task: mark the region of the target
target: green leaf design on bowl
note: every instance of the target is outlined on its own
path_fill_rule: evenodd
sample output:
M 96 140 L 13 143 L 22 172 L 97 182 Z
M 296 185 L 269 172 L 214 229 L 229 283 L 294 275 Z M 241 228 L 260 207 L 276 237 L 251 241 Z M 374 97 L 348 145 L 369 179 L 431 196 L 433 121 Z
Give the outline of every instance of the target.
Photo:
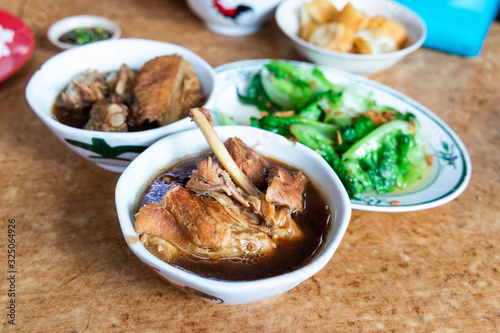
M 382 205 L 390 205 L 390 204 L 386 199 L 378 197 L 363 195 L 355 195 L 351 200 L 354 202 L 364 204 L 371 206 Z
M 149 147 L 147 146 L 137 146 L 127 145 L 112 147 L 102 138 L 92 138 L 92 144 L 90 144 L 74 140 L 69 139 L 65 139 L 66 142 L 77 147 L 87 150 L 92 151 L 100 156 L 89 156 L 90 158 L 103 159 L 112 159 L 126 161 L 131 161 L 131 159 L 124 158 L 120 158 L 117 156 L 127 153 L 135 153 L 139 154 Z
M 437 156 L 447 164 L 445 165 L 452 165 L 456 170 L 456 166 L 455 161 L 457 160 L 458 156 L 454 154 L 455 147 L 452 143 L 451 145 L 445 142 L 446 141 L 441 141 L 441 143 L 443 150 L 438 152 L 437 151 Z

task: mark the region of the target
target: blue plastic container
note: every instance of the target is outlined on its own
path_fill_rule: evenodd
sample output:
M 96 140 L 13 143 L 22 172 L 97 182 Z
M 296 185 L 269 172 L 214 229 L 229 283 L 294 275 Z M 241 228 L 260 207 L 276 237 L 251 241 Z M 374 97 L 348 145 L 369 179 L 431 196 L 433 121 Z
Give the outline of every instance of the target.
M 410 8 L 420 15 L 427 25 L 428 34 L 423 46 L 463 56 L 475 56 L 479 54 L 491 24 L 497 15 L 500 0 L 395 0 Z

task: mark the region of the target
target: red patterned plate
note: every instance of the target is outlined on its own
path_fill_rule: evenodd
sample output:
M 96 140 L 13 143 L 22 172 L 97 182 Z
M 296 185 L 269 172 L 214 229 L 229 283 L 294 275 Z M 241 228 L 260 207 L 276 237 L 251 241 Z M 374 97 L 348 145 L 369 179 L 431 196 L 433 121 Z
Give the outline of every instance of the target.
M 33 51 L 35 42 L 33 33 L 29 27 L 18 17 L 3 10 L 0 10 L 0 25 L 5 29 L 9 29 L 14 31 L 13 41 L 5 45 L 10 49 L 10 55 L 6 56 L 0 58 L 0 82 L 2 82 L 16 72 L 30 57 Z

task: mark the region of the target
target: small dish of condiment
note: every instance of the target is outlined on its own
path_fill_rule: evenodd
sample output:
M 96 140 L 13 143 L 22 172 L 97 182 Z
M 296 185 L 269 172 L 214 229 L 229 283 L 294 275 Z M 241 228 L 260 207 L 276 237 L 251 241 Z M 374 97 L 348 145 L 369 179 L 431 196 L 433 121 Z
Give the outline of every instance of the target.
M 50 26 L 47 32 L 48 39 L 57 47 L 63 49 L 67 49 L 99 41 L 119 38 L 121 34 L 121 29 L 116 23 L 109 19 L 104 17 L 89 15 L 79 15 L 65 18 L 56 22 Z

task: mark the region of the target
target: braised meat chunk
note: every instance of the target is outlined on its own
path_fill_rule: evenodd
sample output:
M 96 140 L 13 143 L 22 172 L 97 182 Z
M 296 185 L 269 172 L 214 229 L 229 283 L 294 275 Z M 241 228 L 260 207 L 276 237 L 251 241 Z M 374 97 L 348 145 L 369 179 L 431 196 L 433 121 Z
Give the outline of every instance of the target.
M 127 123 L 128 107 L 124 104 L 120 102 L 113 96 L 109 98 L 101 100 L 94 104 L 90 112 L 90 118 L 85 126 L 85 129 L 89 130 L 109 132 L 128 132 Z
M 151 203 L 142 207 L 136 216 L 135 227 L 136 232 L 140 234 L 148 234 L 159 238 L 166 239 L 175 244 L 180 248 L 189 248 L 190 241 L 186 234 L 179 225 L 173 216 L 165 208 L 164 204 Z
M 189 62 L 183 59 L 180 55 L 175 54 L 173 55 L 158 57 L 147 62 L 141 69 L 138 74 L 134 91 L 137 97 L 140 108 L 140 119 L 151 122 L 156 121 L 161 125 L 166 125 L 187 116 L 189 108 L 202 105 L 202 97 L 200 86 L 196 72 L 192 68 Z
M 87 70 L 81 73 L 80 73 L 73 78 L 67 88 L 61 94 L 58 102 L 63 105 L 68 109 L 73 110 L 78 110 L 92 103 L 105 98 L 107 86 L 101 74 L 96 70 Z
M 232 197 L 245 206 L 249 206 L 245 193 L 235 185 L 230 176 L 218 163 L 214 163 L 211 157 L 209 157 L 198 165 L 197 170 L 193 171 L 189 181 L 186 185 L 186 188 L 200 194 L 214 197 L 219 195 L 220 192 L 224 193 Z
M 243 171 L 250 181 L 258 188 L 262 188 L 265 184 L 265 175 L 264 170 L 261 159 L 257 152 L 253 149 L 244 144 L 239 138 L 230 138 L 225 142 L 225 146 L 238 167 Z
M 118 71 L 113 71 L 107 75 L 106 80 L 110 94 L 113 94 L 117 96 L 122 100 L 128 101 L 133 99 L 134 95 L 134 89 L 136 78 L 136 72 L 128 67 L 126 64 L 122 64 L 122 65 Z
M 273 203 L 287 207 L 292 211 L 302 211 L 302 203 L 303 201 L 302 196 L 307 180 L 302 171 L 295 172 L 292 174 L 280 167 L 274 166 L 268 170 L 268 179 L 269 185 L 266 192 L 266 200 Z
M 229 241 L 231 233 L 230 227 L 231 223 L 229 217 L 218 207 L 215 201 L 211 202 L 207 200 L 192 194 L 185 188 L 178 186 L 173 186 L 164 197 L 167 210 L 169 210 L 175 218 L 177 222 L 186 233 L 194 244 L 198 246 L 217 250 L 225 247 Z

